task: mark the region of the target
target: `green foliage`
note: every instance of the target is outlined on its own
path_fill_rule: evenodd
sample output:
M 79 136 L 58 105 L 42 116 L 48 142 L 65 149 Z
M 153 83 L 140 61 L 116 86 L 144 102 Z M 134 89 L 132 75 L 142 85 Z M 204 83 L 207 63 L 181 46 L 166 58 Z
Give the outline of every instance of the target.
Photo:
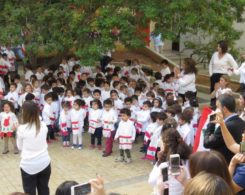
M 145 34 L 139 33 L 139 29 L 146 26 L 150 20 L 158 23 L 156 33 L 162 32 L 164 38 L 174 40 L 178 38 L 181 34 L 186 34 L 190 33 L 204 38 L 209 37 L 208 43 L 202 45 L 206 47 L 214 44 L 214 42 L 221 39 L 227 39 L 232 45 L 240 36 L 240 32 L 235 31 L 232 26 L 233 22 L 237 20 L 242 21 L 242 14 L 244 10 L 245 0 L 180 0 L 94 0 L 0 0 L 0 43 L 16 45 L 24 42 L 27 47 L 27 51 L 33 55 L 37 55 L 41 46 L 48 53 L 55 51 L 62 53 L 68 52 L 71 48 L 75 50 L 75 54 L 80 57 L 82 62 L 87 65 L 91 65 L 100 58 L 100 54 L 115 48 L 115 42 L 119 41 L 127 47 L 130 48 L 140 47 L 144 45 L 144 38 Z M 186 47 L 193 48 L 197 51 L 204 49 L 196 43 L 195 45 L 191 39 L 186 42 Z M 91 39 L 91 32 L 98 35 Z M 21 35 L 23 31 L 24 36 Z

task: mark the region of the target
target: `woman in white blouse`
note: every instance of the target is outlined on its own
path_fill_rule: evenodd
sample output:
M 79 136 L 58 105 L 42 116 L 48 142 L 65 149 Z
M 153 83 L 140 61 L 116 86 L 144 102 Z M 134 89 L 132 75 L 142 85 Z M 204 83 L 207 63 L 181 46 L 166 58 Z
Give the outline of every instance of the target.
M 240 75 L 240 90 L 241 92 L 245 92 L 245 63 L 244 61 L 238 69 L 234 69 L 233 71 L 236 75 Z M 243 60 L 245 60 L 245 51 L 242 55 Z
M 196 63 L 192 58 L 185 58 L 184 61 L 183 65 L 183 69 L 181 72 L 177 69 L 174 70 L 176 79 L 176 83 L 178 90 L 178 95 L 183 98 L 184 102 L 185 100 L 185 93 L 189 91 L 190 91 L 196 94 L 196 83 L 195 85 L 196 80 L 196 76 L 197 72 Z
M 229 74 L 228 75 L 232 74 L 233 70 L 235 70 L 239 67 L 238 66 L 232 55 L 227 52 L 228 50 L 228 46 L 226 42 L 224 41 L 219 41 L 218 44 L 217 50 L 213 55 L 210 61 L 209 66 L 210 84 L 210 93 L 212 93 L 214 89 L 215 83 L 219 82 L 221 76 L 225 74 Z
M 47 148 L 48 148 L 46 140 L 48 130 L 46 125 L 42 122 L 40 122 L 39 115 L 39 110 L 38 105 L 31 101 L 26 101 L 22 107 L 23 124 L 18 127 L 17 132 L 17 145 L 21 153 L 21 160 L 20 164 L 22 180 L 24 192 L 30 195 L 36 195 L 36 190 L 38 191 L 38 195 L 49 195 L 49 189 L 48 185 L 51 173 L 50 159 Z

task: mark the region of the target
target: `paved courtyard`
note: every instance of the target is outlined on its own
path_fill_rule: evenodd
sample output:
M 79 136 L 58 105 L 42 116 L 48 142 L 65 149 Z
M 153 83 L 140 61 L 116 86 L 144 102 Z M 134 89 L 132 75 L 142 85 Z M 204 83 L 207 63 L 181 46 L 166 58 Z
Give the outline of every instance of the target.
M 108 194 L 113 192 L 122 195 L 149 195 L 151 192 L 151 187 L 147 183 L 147 178 L 152 168 L 152 166 L 149 161 L 145 161 L 141 160 L 142 154 L 138 151 L 141 144 L 135 144 L 132 154 L 133 159 L 133 163 L 126 165 L 123 163 L 117 163 L 113 161 L 118 154 L 118 146 L 115 144 L 113 155 L 104 159 L 101 155 L 103 152 L 96 149 L 94 150 L 89 149 L 90 136 L 84 132 L 83 137 L 85 148 L 81 151 L 77 150 L 73 150 L 70 148 L 63 148 L 60 142 L 53 143 L 49 145 L 49 151 L 52 161 L 52 171 L 50 183 L 51 195 L 54 195 L 56 187 L 65 180 L 74 180 L 80 183 L 86 182 L 90 179 L 96 177 L 96 174 L 100 174 L 104 177 Z M 18 191 L 22 191 L 22 185 L 19 167 L 20 155 L 14 155 L 11 150 L 10 153 L 6 155 L 0 154 L 0 195 L 7 195 L 11 192 Z M 0 139 L 0 151 L 3 147 L 3 141 Z

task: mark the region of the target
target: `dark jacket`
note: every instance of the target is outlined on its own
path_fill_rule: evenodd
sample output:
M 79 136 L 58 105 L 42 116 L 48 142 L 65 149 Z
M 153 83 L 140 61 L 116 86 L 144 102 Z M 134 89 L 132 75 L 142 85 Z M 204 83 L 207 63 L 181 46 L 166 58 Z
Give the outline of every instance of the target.
M 221 153 L 225 158 L 228 164 L 229 164 L 234 154 L 226 147 L 221 131 L 220 127 L 217 128 L 217 130 L 215 130 L 215 124 L 209 123 L 206 130 L 204 133 L 204 146 L 213 150 L 215 150 Z M 227 127 L 227 128 L 236 142 L 236 143 L 240 144 L 240 143 L 242 139 L 242 134 L 244 133 L 245 127 L 245 121 L 244 121 L 237 115 L 235 116 L 233 116 L 226 121 L 225 123 Z

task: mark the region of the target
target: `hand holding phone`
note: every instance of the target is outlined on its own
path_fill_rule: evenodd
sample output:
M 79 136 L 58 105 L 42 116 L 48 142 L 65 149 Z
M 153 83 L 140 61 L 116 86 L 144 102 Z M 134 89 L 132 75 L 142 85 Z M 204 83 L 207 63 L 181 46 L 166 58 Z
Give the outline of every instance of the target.
M 163 168 L 162 167 L 161 171 L 163 179 L 163 183 L 164 182 L 168 181 L 168 167 L 167 166 Z

